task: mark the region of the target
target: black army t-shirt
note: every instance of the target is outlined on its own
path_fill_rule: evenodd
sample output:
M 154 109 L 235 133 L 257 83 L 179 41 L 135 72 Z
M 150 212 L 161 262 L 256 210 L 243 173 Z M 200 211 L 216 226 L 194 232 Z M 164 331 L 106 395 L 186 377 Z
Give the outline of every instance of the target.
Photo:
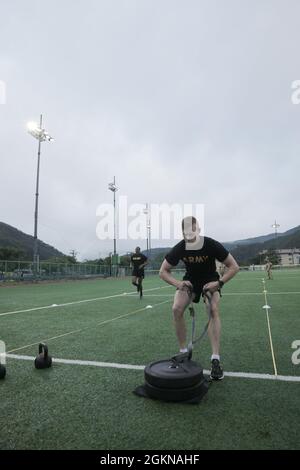
M 131 261 L 134 269 L 138 269 L 140 265 L 147 261 L 147 257 L 144 254 L 140 253 L 139 254 L 135 253 L 131 255 Z
M 181 259 L 184 263 L 186 268 L 186 273 L 185 278 L 198 279 L 207 278 L 216 274 L 216 259 L 221 262 L 224 262 L 229 253 L 222 244 L 208 237 L 204 237 L 204 242 L 202 248 L 197 250 L 187 250 L 185 240 L 180 241 L 179 243 L 172 248 L 165 258 L 172 266 L 176 266 Z

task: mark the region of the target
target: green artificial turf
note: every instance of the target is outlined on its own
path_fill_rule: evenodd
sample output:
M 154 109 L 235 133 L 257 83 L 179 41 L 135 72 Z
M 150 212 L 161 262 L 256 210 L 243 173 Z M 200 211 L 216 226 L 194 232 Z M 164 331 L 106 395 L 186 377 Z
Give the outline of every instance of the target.
M 51 369 L 40 371 L 34 369 L 33 362 L 7 357 L 7 377 L 0 382 L 1 412 L 0 449 L 162 449 L 300 449 L 300 382 L 284 382 L 258 379 L 227 377 L 221 383 L 213 383 L 200 405 L 170 404 L 137 397 L 132 393 L 135 387 L 143 383 L 143 371 L 84 365 L 54 363 Z M 7 351 L 20 355 L 36 356 L 40 340 L 46 340 L 50 353 L 54 358 L 96 361 L 135 365 L 144 365 L 154 360 L 169 357 L 178 351 L 173 329 L 171 308 L 174 289 L 165 285 L 157 276 L 145 278 L 144 287 L 145 296 L 141 301 L 137 295 L 122 295 L 134 291 L 129 279 L 111 279 L 0 287 L 0 339 L 5 342 Z M 262 278 L 264 273 L 241 273 L 235 279 L 224 287 L 221 303 L 222 333 L 222 361 L 225 371 L 266 374 L 274 374 L 267 323 Z M 278 374 L 288 376 L 300 376 L 300 365 L 292 365 L 292 342 L 300 337 L 300 272 L 274 272 L 274 280 L 266 283 L 271 331 Z M 193 357 L 207 369 L 210 363 L 210 346 L 207 338 L 195 349 Z M 196 308 L 198 333 L 204 326 L 207 319 L 201 302 Z M 53 305 L 59 306 L 1 316 L 2 313 Z M 190 331 L 190 320 L 187 314 L 188 327 Z

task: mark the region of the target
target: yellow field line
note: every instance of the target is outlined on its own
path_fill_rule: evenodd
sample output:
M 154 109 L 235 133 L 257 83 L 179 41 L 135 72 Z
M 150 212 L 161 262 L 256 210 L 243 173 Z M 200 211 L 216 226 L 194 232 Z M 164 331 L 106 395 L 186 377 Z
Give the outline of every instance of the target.
M 275 376 L 278 376 L 276 363 L 275 357 L 273 344 L 271 330 L 269 317 L 269 313 L 268 311 L 270 307 L 269 306 L 267 300 L 267 292 L 265 284 L 265 280 L 264 279 L 262 280 L 264 289 L 263 291 L 265 299 L 265 306 L 262 308 L 265 308 L 266 312 L 266 313 L 268 328 L 269 337 L 271 352 L 273 364 Z

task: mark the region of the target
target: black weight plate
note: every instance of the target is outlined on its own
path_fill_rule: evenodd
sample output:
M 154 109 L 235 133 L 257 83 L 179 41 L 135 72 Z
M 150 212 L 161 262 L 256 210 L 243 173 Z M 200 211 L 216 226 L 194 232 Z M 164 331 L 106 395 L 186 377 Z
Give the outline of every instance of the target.
M 151 363 L 144 370 L 144 375 L 147 383 L 159 388 L 174 389 L 181 389 L 196 386 L 203 378 L 203 370 L 199 363 L 186 359 L 182 362 L 175 362 L 170 359 L 166 360 L 163 360 Z
M 203 378 L 196 386 L 180 389 L 172 389 L 162 388 L 156 387 L 146 382 L 145 383 L 145 389 L 148 396 L 152 398 L 165 401 L 176 402 L 182 402 L 194 399 L 195 398 L 201 398 L 207 393 L 208 389 L 208 385 L 207 381 Z

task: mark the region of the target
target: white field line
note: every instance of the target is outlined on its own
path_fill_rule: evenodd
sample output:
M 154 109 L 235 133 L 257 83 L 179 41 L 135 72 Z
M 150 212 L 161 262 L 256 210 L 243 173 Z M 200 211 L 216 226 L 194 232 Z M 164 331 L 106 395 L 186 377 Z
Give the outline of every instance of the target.
M 128 369 L 131 370 L 142 370 L 146 367 L 143 365 L 138 365 L 124 364 L 104 362 L 93 361 L 79 360 L 63 359 L 53 358 L 53 363 L 71 365 L 90 366 L 106 368 Z M 300 382 L 300 376 L 290 376 L 274 375 L 258 373 L 236 372 L 226 372 L 223 374 L 227 377 L 242 378 L 255 379 L 268 380 L 290 382 Z M 10 354 L 6 354 L 6 358 L 12 359 L 30 361 L 34 361 L 35 358 L 32 356 Z M 209 375 L 211 371 L 207 370 L 203 370 L 204 374 Z
M 124 293 L 101 297 L 89 299 L 60 304 L 55 304 L 27 309 L 6 312 L 0 313 L 0 317 L 14 314 L 23 313 L 42 310 L 47 309 L 51 309 L 68 306 L 84 303 L 110 299 L 130 295 L 136 295 L 136 292 L 124 292 Z M 222 296 L 242 296 L 261 295 L 261 293 L 223 293 Z M 269 295 L 299 295 L 300 292 L 296 291 L 297 292 L 273 292 L 275 293 L 268 292 Z M 156 290 L 165 289 L 173 286 L 164 286 L 162 287 L 153 288 L 144 290 L 144 292 L 148 292 Z M 174 294 L 168 294 L 164 296 L 172 296 Z M 144 294 L 144 297 L 151 296 L 147 294 Z M 155 296 L 163 296 L 159 294 Z
M 101 297 L 71 302 L 60 304 L 55 304 L 44 306 L 27 309 L 0 313 L 0 317 L 14 314 L 23 313 L 41 310 L 46 309 L 50 309 L 68 306 L 84 303 L 110 299 L 130 295 L 135 295 L 138 293 L 134 292 L 124 292 L 124 293 Z M 162 287 L 153 288 L 145 290 L 143 291 L 145 292 L 168 288 L 172 286 L 164 286 Z
M 268 278 L 267 277 L 263 278 L 264 277 L 258 278 L 248 278 L 244 277 L 246 278 L 234 278 L 235 283 L 236 281 L 251 282 L 258 282 L 264 279 L 268 282 Z M 276 280 L 280 279 L 280 280 L 288 278 L 295 278 L 299 279 L 300 277 L 300 275 L 288 275 L 278 276 L 275 272 L 275 276 Z M 274 276 L 274 271 L 272 273 Z
M 116 321 L 116 320 L 124 318 L 139 312 L 141 312 L 147 309 L 147 306 L 146 306 L 116 317 L 106 320 L 100 322 L 92 325 L 93 326 L 89 326 L 58 335 L 53 337 L 37 341 L 37 342 L 26 345 L 13 349 L 7 352 L 10 353 L 15 352 L 30 347 L 35 346 L 41 343 L 42 342 L 47 342 L 67 336 L 74 334 L 79 333 L 86 330 L 98 327 L 99 326 Z M 165 300 L 165 301 L 160 302 L 157 304 L 152 305 L 152 308 L 162 305 L 169 302 L 169 300 Z
M 244 292 L 246 293 L 222 293 L 222 296 L 234 296 L 245 295 L 243 296 L 252 295 L 260 295 L 261 297 L 261 292 L 259 293 L 254 293 L 248 292 L 250 293 Z M 285 292 L 269 292 L 268 290 L 268 295 L 299 295 L 300 293 L 299 291 Z
M 222 293 L 222 297 L 227 296 L 253 296 L 251 295 L 257 296 L 261 296 L 261 292 L 257 292 L 253 293 L 249 292 L 250 293 L 245 292 L 237 293 L 224 293 L 226 292 Z M 268 295 L 299 295 L 300 293 L 300 291 L 296 291 L 292 292 L 268 292 Z M 144 297 L 165 297 L 174 296 L 174 294 L 145 294 Z

